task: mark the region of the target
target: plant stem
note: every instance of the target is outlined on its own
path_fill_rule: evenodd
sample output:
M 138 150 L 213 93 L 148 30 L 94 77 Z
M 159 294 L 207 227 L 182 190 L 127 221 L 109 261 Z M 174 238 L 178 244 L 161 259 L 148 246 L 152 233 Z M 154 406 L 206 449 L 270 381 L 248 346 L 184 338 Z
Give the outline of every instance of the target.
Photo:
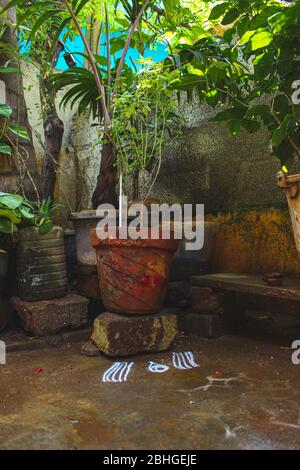
M 143 14 L 146 9 L 148 5 L 150 0 L 146 0 L 143 5 L 137 16 L 131 26 L 122 54 L 118 67 L 116 75 L 114 87 L 112 95 L 113 98 L 116 93 L 117 93 L 122 72 L 125 61 L 130 45 L 133 35 Z
M 63 0 L 63 2 L 66 6 L 71 16 L 75 26 L 82 40 L 89 58 L 96 84 L 99 93 L 101 108 L 103 113 L 104 125 L 104 129 L 105 135 L 109 136 L 109 131 L 110 119 L 105 98 L 105 91 L 96 63 L 94 56 L 92 52 L 77 18 L 72 8 L 67 0 Z

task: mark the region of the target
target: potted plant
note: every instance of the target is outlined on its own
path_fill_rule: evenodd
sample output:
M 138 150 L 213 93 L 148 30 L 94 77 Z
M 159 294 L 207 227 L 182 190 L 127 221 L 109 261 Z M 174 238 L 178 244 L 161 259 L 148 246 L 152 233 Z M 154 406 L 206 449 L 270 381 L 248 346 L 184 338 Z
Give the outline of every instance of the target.
M 137 81 L 131 87 L 116 98 L 111 134 L 116 149 L 120 194 L 120 208 L 124 197 L 123 188 L 131 188 L 130 179 L 136 178 L 133 197 L 136 202 L 145 203 L 148 199 L 160 169 L 163 155 L 175 137 L 171 131 L 171 124 L 178 121 L 170 86 L 179 73 L 166 71 L 151 63 L 146 63 L 139 74 Z M 92 243 L 97 253 L 97 263 L 102 301 L 107 309 L 112 312 L 135 314 L 151 314 L 158 313 L 164 300 L 172 257 L 178 246 L 179 242 L 171 231 L 170 239 L 164 239 L 161 227 L 157 239 L 151 239 L 151 227 L 141 227 L 140 238 L 135 240 L 122 236 L 122 219 L 114 236 L 103 239 L 99 238 L 96 229 L 92 230 Z M 140 211 L 144 210 L 141 204 Z
M 0 330 L 5 326 L 5 318 L 4 313 L 2 310 L 2 305 L 5 292 L 6 277 L 9 259 L 9 253 L 11 248 L 16 241 L 16 237 L 19 231 L 19 226 L 22 220 L 32 220 L 34 216 L 31 205 L 20 195 L 0 192 Z
M 22 299 L 28 301 L 43 300 L 62 297 L 67 293 L 67 278 L 64 239 L 63 228 L 54 224 L 53 217 L 55 211 L 59 206 L 49 198 L 40 202 L 32 203 L 34 216 L 31 223 L 21 229 L 18 234 L 17 255 L 17 271 L 19 294 Z
M 62 32 L 68 30 L 71 36 L 75 33 L 79 35 L 84 46 L 84 52 L 80 54 L 79 61 L 85 60 L 84 66 L 73 66 L 64 72 L 54 74 L 53 81 L 56 90 L 67 89 L 62 100 L 62 104 L 77 105 L 79 113 L 91 109 L 94 124 L 101 126 L 102 155 L 100 171 L 92 200 L 92 206 L 95 210 L 102 202 L 118 207 L 118 198 L 116 192 L 117 180 L 116 147 L 111 135 L 115 109 L 115 99 L 121 91 L 131 85 L 137 69 L 128 53 L 133 47 L 142 59 L 148 50 L 156 47 L 158 43 L 163 43 L 167 49 L 171 50 L 171 45 L 164 33 L 177 30 L 179 25 L 182 30 L 191 27 L 199 32 L 195 24 L 195 15 L 185 6 L 181 8 L 180 2 L 163 2 L 163 8 L 151 0 L 118 0 L 114 2 L 104 2 L 100 9 L 87 1 L 73 0 L 62 0 L 58 5 L 56 0 L 43 0 L 30 3 L 30 16 L 34 19 L 31 32 L 27 38 L 28 46 L 35 34 L 49 26 L 50 18 L 55 24 L 55 32 L 49 54 L 52 53 Z M 79 263 L 85 265 L 96 265 L 95 255 L 88 248 L 89 230 L 96 225 L 98 218 L 95 211 L 85 211 L 74 214 L 73 218 L 76 234 L 77 253 Z M 5 13 L 10 7 L 17 5 L 25 10 L 25 14 L 18 17 L 18 27 L 27 19 L 28 0 L 10 0 L 1 12 Z M 100 43 L 103 47 L 99 48 L 99 41 L 89 40 L 89 34 L 85 34 L 86 18 L 92 16 L 95 20 L 93 24 L 99 33 Z M 104 35 L 106 39 L 102 45 Z

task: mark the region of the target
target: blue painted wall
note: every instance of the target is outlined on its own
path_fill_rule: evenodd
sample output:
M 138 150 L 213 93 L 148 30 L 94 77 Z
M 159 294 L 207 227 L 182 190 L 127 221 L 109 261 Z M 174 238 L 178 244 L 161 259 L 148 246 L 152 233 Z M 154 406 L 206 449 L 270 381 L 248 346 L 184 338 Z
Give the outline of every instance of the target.
M 157 44 L 150 49 L 146 50 L 145 57 L 150 58 L 155 62 L 159 62 L 167 57 L 167 50 L 165 44 Z M 73 41 L 68 40 L 65 42 L 65 46 L 66 52 L 76 53 L 77 52 L 84 52 L 84 47 L 82 41 L 80 37 L 76 37 Z M 138 60 L 140 58 L 139 54 L 137 50 L 130 48 L 127 57 L 126 62 L 132 69 L 134 68 L 130 59 L 134 61 Z M 60 55 L 56 68 L 60 70 L 65 70 L 68 68 L 63 57 L 64 53 L 63 51 Z M 83 57 L 79 55 L 74 54 L 74 58 L 76 61 L 78 66 L 83 65 Z M 119 51 L 115 56 L 116 60 L 121 57 L 122 51 Z M 100 52 L 105 56 L 105 49 L 103 45 L 103 51 Z M 136 67 L 139 68 L 140 64 L 135 63 Z

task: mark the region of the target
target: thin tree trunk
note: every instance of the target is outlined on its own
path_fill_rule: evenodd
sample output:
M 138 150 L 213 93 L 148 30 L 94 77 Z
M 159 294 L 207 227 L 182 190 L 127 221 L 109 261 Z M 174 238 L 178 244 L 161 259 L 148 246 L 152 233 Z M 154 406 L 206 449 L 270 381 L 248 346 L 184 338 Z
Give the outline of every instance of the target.
M 115 207 L 118 207 L 118 199 L 116 191 L 117 179 L 117 170 L 114 164 L 115 162 L 115 153 L 113 145 L 110 141 L 103 143 L 100 173 L 97 180 L 97 184 L 92 199 L 93 208 L 95 209 L 101 204 L 111 204 Z
M 103 144 L 101 154 L 101 160 L 100 169 L 95 190 L 92 197 L 92 205 L 95 210 L 100 204 L 105 203 L 111 204 L 116 207 L 118 206 L 118 199 L 116 191 L 117 179 L 117 171 L 114 165 L 115 163 L 115 152 L 112 143 L 108 142 Z M 90 26 L 87 32 L 86 38 L 93 54 L 99 54 L 101 30 L 101 21 L 92 17 L 88 20 L 90 21 Z
M 64 125 L 62 121 L 58 116 L 55 103 L 55 92 L 47 80 L 48 79 L 40 78 L 40 90 L 42 103 L 46 101 L 50 106 L 50 110 L 47 116 L 43 121 L 45 142 L 45 154 L 43 159 L 42 172 L 42 194 L 45 199 L 49 197 L 54 201 L 54 197 L 57 171 L 59 163 L 59 158 L 61 150 L 64 131 Z
M 28 142 L 12 134 L 9 136 L 14 147 L 13 156 L 14 167 L 13 174 L 0 176 L 0 186 L 2 190 L 14 192 L 21 192 L 27 197 L 31 199 L 37 199 L 40 186 L 40 177 L 38 171 L 36 156 L 33 144 L 31 128 L 29 124 L 27 109 L 25 100 L 22 76 L 21 73 L 9 74 L 2 73 L 0 79 L 5 83 L 6 91 L 6 103 L 13 109 L 12 121 L 22 128 L 25 129 L 30 137 L 30 141 Z M 7 26 L 1 41 L 17 48 L 18 43 L 15 28 Z M 8 10 L 7 16 L 8 21 L 15 25 L 16 21 L 16 12 L 14 8 Z M 0 54 L 0 66 L 5 64 L 7 61 L 13 59 L 5 52 Z M 8 0 L 0 0 L 0 6 L 3 7 L 8 3 Z M 19 64 L 13 60 L 10 65 L 19 68 Z
M 64 123 L 59 117 L 57 111 L 55 99 L 56 99 L 56 91 L 46 74 L 45 76 L 40 75 L 39 84 L 40 82 L 40 92 L 42 107 L 44 106 L 48 110 L 46 115 L 43 120 L 45 143 L 45 154 L 43 159 L 42 172 L 42 190 L 43 198 L 47 199 L 49 196 L 53 201 L 57 176 L 57 171 L 59 164 L 59 159 L 62 145 L 64 130 Z M 57 48 L 55 48 L 51 60 L 51 73 L 57 62 L 58 52 Z M 44 45 L 46 51 L 49 51 L 49 41 L 45 41 Z M 49 37 L 52 39 L 54 32 L 49 32 Z

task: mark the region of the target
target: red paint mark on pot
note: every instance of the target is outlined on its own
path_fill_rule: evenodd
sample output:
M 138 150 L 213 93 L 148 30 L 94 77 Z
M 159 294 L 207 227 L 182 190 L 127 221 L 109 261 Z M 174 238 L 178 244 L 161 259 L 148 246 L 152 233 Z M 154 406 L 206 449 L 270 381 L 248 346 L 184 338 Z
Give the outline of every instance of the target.
M 144 285 L 149 285 L 150 278 L 148 276 L 144 275 L 143 274 L 140 278 L 140 282 Z
M 152 278 L 152 284 L 154 288 L 156 288 L 160 286 L 161 282 L 159 277 L 155 275 Z

